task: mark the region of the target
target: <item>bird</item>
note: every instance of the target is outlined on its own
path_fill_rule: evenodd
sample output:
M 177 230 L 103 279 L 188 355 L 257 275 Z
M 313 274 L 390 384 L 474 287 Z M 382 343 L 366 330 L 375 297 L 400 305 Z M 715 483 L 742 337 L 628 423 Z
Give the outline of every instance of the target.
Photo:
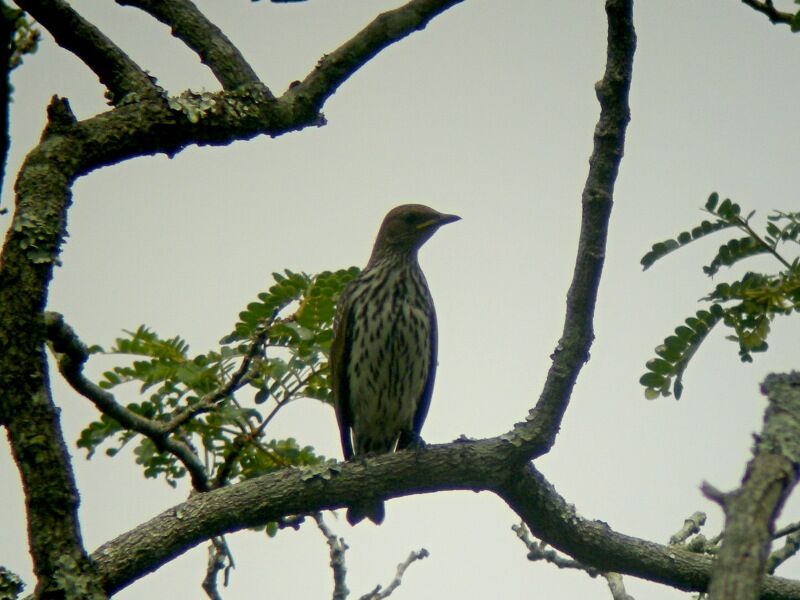
M 330 359 L 331 391 L 345 460 L 424 445 L 420 433 L 430 405 L 437 365 L 437 322 L 434 304 L 417 256 L 420 248 L 441 226 L 460 220 L 459 216 L 440 212 L 421 204 L 405 204 L 390 210 L 382 222 L 367 265 L 341 292 L 334 320 Z M 379 498 L 370 498 L 348 507 L 347 520 L 353 526 L 367 517 L 378 526 L 385 517 L 384 502 Z

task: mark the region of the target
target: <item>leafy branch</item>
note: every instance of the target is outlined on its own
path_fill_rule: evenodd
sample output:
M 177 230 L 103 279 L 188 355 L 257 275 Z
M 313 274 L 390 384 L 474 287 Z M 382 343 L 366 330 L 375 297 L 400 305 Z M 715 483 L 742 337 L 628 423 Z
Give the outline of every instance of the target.
M 800 257 L 789 258 L 778 249 L 787 243 L 800 244 L 800 212 L 788 213 L 776 211 L 769 215 L 763 234 L 750 226 L 754 211 L 742 218 L 740 206 L 729 199 L 720 202 L 718 193 L 711 193 L 704 210 L 715 220 L 704 220 L 689 231 L 683 231 L 676 237 L 656 243 L 640 261 L 645 270 L 667 254 L 714 233 L 732 228 L 744 233 L 744 237 L 733 237 L 719 247 L 711 262 L 703 267 L 703 272 L 710 277 L 717 275 L 722 267 L 729 267 L 757 255 L 768 254 L 782 266 L 776 274 L 748 272 L 740 278 L 729 283 L 720 283 L 703 299 L 709 306 L 687 319 L 655 349 L 656 356 L 646 363 L 647 371 L 640 379 L 648 399 L 674 394 L 677 399 L 682 395 L 684 373 L 690 361 L 713 328 L 720 322 L 734 331 L 726 338 L 738 343 L 740 359 L 745 362 L 752 362 L 752 354 L 766 351 L 772 321 L 776 315 L 788 315 L 800 309 Z
M 131 357 L 129 362 L 106 371 L 97 387 L 107 392 L 127 384 L 137 384 L 141 399 L 118 408 L 148 422 L 167 439 L 181 444 L 203 465 L 206 489 L 254 477 L 286 466 L 316 464 L 326 460 L 309 447 L 301 447 L 294 439 L 266 440 L 265 429 L 283 405 L 303 397 L 327 401 L 329 392 L 327 364 L 336 296 L 359 270 L 353 269 L 312 275 L 290 272 L 273 274 L 274 284 L 241 312 L 233 332 L 222 339 L 220 348 L 192 356 L 187 342 L 178 336 L 166 339 L 144 326 L 126 332 L 105 355 Z M 134 453 L 146 477 L 163 477 L 172 486 L 187 473 L 187 463 L 144 428 L 134 426 L 101 408 L 103 415 L 83 430 L 77 443 L 91 457 L 101 444 L 110 443 L 105 453 L 114 457 L 126 444 L 135 441 Z M 253 393 L 242 399 L 236 395 L 245 388 Z M 93 347 L 91 353 L 104 352 L 100 347 Z

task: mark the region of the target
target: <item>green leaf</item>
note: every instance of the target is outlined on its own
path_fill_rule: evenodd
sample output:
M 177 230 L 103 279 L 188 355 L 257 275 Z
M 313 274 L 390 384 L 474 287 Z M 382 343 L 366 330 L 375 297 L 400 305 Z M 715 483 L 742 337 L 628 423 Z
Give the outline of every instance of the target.
M 749 236 L 744 238 L 732 239 L 720 247 L 717 254 L 709 265 L 703 267 L 703 272 L 712 277 L 718 272 L 721 266 L 731 266 L 744 259 L 752 256 L 769 252 L 769 248 Z
M 715 209 L 719 201 L 719 196 L 717 192 L 710 193 L 710 195 L 706 203 L 705 208 L 710 212 L 714 212 Z
M 708 333 L 724 315 L 724 311 L 720 314 L 720 307 L 711 311 L 699 310 L 696 315 L 685 320 L 686 325 L 680 325 L 675 328 L 675 335 L 669 336 L 654 350 L 659 358 L 650 359 L 646 364 L 648 372 L 641 376 L 640 383 L 646 388 L 645 393 L 646 398 L 653 399 L 656 395 L 669 396 L 671 387 L 677 400 L 681 397 L 683 390 L 682 377 L 691 359 L 706 337 Z
M 666 377 L 657 373 L 650 371 L 641 376 L 639 381 L 641 385 L 653 389 L 662 387 L 666 383 L 667 379 Z
M 657 358 L 659 359 L 652 359 L 646 363 L 646 367 L 651 371 L 657 374 L 662 375 L 669 375 L 673 368 L 673 365 L 669 362 L 663 359 Z
M 800 11 L 798 11 L 793 17 L 790 24 L 790 28 L 792 32 L 796 32 L 800 31 Z

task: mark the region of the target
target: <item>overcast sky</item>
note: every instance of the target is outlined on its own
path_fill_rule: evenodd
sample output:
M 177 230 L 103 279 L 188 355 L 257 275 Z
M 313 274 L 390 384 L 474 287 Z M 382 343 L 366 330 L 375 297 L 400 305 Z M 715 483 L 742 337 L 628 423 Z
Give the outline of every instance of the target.
M 140 158 L 93 173 L 76 184 L 62 266 L 55 272 L 48 308 L 62 312 L 85 342 L 109 346 L 121 331 L 145 323 L 164 336 L 183 335 L 197 353 L 211 348 L 230 330 L 239 311 L 271 282 L 270 273 L 285 268 L 310 272 L 365 264 L 382 217 L 394 205 L 417 201 L 464 218 L 438 232 L 420 255 L 439 314 L 440 341 L 438 381 L 423 436 L 429 443 L 498 435 L 524 416 L 539 394 L 561 327 L 579 227 L 580 198 L 599 108 L 592 89 L 604 66 L 606 25 L 602 1 L 550 2 L 467 0 L 412 36 L 383 52 L 342 86 L 325 107 L 328 125 L 273 139 L 262 138 L 221 148 L 190 148 L 174 157 Z M 700 272 L 724 237 L 695 245 L 642 274 L 638 261 L 651 244 L 693 226 L 710 191 L 757 210 L 758 224 L 772 208 L 797 211 L 796 167 L 800 146 L 795 124 L 800 85 L 800 38 L 734 0 L 647 0 L 635 5 L 638 39 L 626 149 L 616 189 L 606 264 L 599 297 L 592 359 L 582 373 L 553 451 L 536 464 L 583 516 L 604 520 L 620 532 L 664 543 L 696 509 L 709 512 L 711 536 L 721 523 L 719 510 L 698 492 L 704 479 L 724 490 L 737 486 L 765 405 L 757 386 L 767 373 L 797 368 L 799 325 L 788 318 L 775 323 L 770 352 L 743 366 L 721 330 L 711 336 L 689 368 L 683 400 L 645 401 L 638 379 L 655 346 L 699 306 L 696 301 L 715 285 Z M 526 561 L 526 550 L 510 530 L 516 516 L 495 496 L 462 492 L 389 500 L 385 525 L 350 528 L 342 518 L 327 521 L 348 542 L 348 584 L 355 598 L 389 579 L 410 550 L 426 547 L 432 556 L 410 568 L 395 598 L 610 598 L 603 582 Z M 235 43 L 274 92 L 279 93 L 394 1 L 356 0 L 282 4 L 206 0 L 197 3 Z M 82 534 L 89 550 L 184 500 L 188 489 L 143 478 L 129 451 L 87 462 L 73 442 L 97 411 L 54 376 L 53 386 L 81 491 Z M 250 531 L 227 536 L 237 564 L 225 599 L 330 597 L 332 582 L 325 541 L 309 523 L 298 532 L 281 532 L 275 540 Z M 79 119 L 104 111 L 103 90 L 91 71 L 45 36 L 39 51 L 15 72 L 11 154 L 2 204 L 11 205 L 14 173 L 40 134 L 51 94 L 68 97 Z M 95 0 L 72 3 L 172 92 L 219 88 L 207 69 L 161 25 L 137 10 Z M 0 461 L 0 562 L 32 582 L 18 475 L 4 440 Z M 120 593 L 121 600 L 150 597 L 200 598 L 207 552 L 202 545 Z M 274 437 L 292 436 L 327 456 L 341 456 L 333 410 L 311 399 L 284 409 L 272 427 Z M 627 590 L 639 600 L 685 598 L 685 593 L 626 577 Z M 789 503 L 781 522 L 800 520 L 800 502 Z M 91 373 L 99 374 L 114 361 L 92 361 Z M 789 565 L 780 574 L 798 577 L 800 568 Z M 766 258 L 748 268 L 775 268 Z

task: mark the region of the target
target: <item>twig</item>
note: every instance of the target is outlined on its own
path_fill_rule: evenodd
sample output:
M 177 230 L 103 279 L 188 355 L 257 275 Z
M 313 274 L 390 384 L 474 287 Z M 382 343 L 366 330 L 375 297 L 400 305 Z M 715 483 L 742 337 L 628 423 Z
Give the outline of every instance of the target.
M 181 40 L 200 57 L 202 63 L 208 66 L 225 90 L 231 90 L 247 84 L 259 84 L 263 86 L 255 72 L 238 50 L 217 26 L 206 18 L 191 0 L 116 0 L 119 5 L 134 6 L 148 13 L 171 28 L 173 35 Z M 271 96 L 264 85 L 263 90 Z
M 707 518 L 705 513 L 699 511 L 694 513 L 684 521 L 683 527 L 677 532 L 670 537 L 669 544 L 674 545 L 680 544 L 686 541 L 690 536 L 699 532 L 701 528 L 705 523 Z
M 345 553 L 348 548 L 343 538 L 337 536 L 329 529 L 324 521 L 321 513 L 317 512 L 312 515 L 319 529 L 325 537 L 329 547 L 330 561 L 330 566 L 333 572 L 334 585 L 332 600 L 345 600 L 349 594 L 349 590 L 346 585 L 346 574 Z
M 773 539 L 778 539 L 781 537 L 800 531 L 800 522 L 795 522 L 785 526 L 778 530 L 773 534 Z
M 354 37 L 332 52 L 323 56 L 315 68 L 302 82 L 293 84 L 282 98 L 290 98 L 315 107 L 321 107 L 327 98 L 335 92 L 342 83 L 383 49 L 416 31 L 422 30 L 434 17 L 464 0 L 413 0 L 398 8 L 379 15 Z
M 793 14 L 779 11 L 774 7 L 772 0 L 766 0 L 762 2 L 758 0 L 741 0 L 742 3 L 767 16 L 771 23 L 776 24 L 791 24 L 794 16 Z
M 800 551 L 800 533 L 796 532 L 787 536 L 783 547 L 771 553 L 767 560 L 767 573 L 773 574 L 778 567 L 784 562 L 795 555 Z
M 237 435 L 234 439 L 232 446 L 225 458 L 223 464 L 218 468 L 215 476 L 211 484 L 211 489 L 216 489 L 226 485 L 231 474 L 233 466 L 240 456 L 242 451 L 246 445 L 246 437 L 242 435 Z
M 600 576 L 605 579 L 614 600 L 636 600 L 631 596 L 627 594 L 621 573 L 603 571 L 584 564 L 579 561 L 561 556 L 553 549 L 547 548 L 547 544 L 534 540 L 523 521 L 518 525 L 511 526 L 513 530 L 529 550 L 527 558 L 532 561 L 542 560 L 554 565 L 560 569 L 574 569 L 583 571 L 593 578 Z
M 117 104 L 130 94 L 157 96 L 159 90 L 149 75 L 98 29 L 79 14 L 64 0 L 20 0 L 15 3 L 27 12 L 52 34 L 58 44 L 73 53 L 93 71 L 108 90 L 108 96 L 113 104 Z
M 748 221 L 743 219 L 737 215 L 734 220 L 734 222 L 739 229 L 746 233 L 754 239 L 758 245 L 764 248 L 788 269 L 791 269 L 791 265 L 773 246 L 769 244 L 749 225 Z
M 239 367 L 228 382 L 218 389 L 204 396 L 194 403 L 174 413 L 172 417 L 161 426 L 168 432 L 173 431 L 190 419 L 199 414 L 210 411 L 215 404 L 229 396 L 249 382 L 250 378 L 249 373 L 252 361 L 262 350 L 268 334 L 268 324 L 252 342 Z
M 604 573 L 603 575 L 607 582 L 610 591 L 612 595 L 613 600 L 635 600 L 634 597 L 627 594 L 622 577 L 619 573 Z
M 13 68 L 9 66 L 14 52 L 14 38 L 16 31 L 16 26 L 23 14 L 21 11 L 8 7 L 4 2 L 0 2 L 0 63 L 3 67 L 3 71 L 0 75 L 0 187 L 4 178 L 10 141 L 9 134 L 9 113 L 11 96 L 10 75 Z M 0 214 L 4 214 L 2 209 Z
M 88 349 L 80 340 L 70 326 L 65 323 L 62 314 L 48 311 L 45 315 L 45 323 L 47 335 L 57 359 L 60 372 L 75 391 L 87 398 L 103 413 L 115 419 L 126 428 L 150 438 L 159 450 L 171 453 L 180 461 L 190 474 L 193 487 L 199 491 L 207 491 L 209 487 L 207 473 L 199 458 L 188 444 L 170 437 L 170 431 L 160 424 L 137 414 L 118 403 L 113 395 L 84 377 L 83 369 L 89 355 Z
M 401 585 L 404 574 L 407 568 L 414 562 L 425 558 L 429 556 L 429 552 L 424 547 L 417 551 L 412 551 L 409 555 L 406 560 L 399 564 L 397 568 L 396 574 L 392 581 L 384 588 L 379 584 L 370 592 L 361 596 L 359 600 L 383 600 L 388 597 Z
M 548 548 L 546 543 L 537 541 L 532 538 L 529 531 L 523 521 L 518 525 L 513 525 L 512 529 L 520 540 L 525 544 L 528 550 L 527 559 L 534 562 L 540 560 L 552 564 L 560 569 L 571 569 L 580 570 L 586 572 L 590 577 L 594 578 L 603 574 L 599 570 L 588 566 L 576 560 L 559 555 L 557 551 L 551 548 Z
M 212 538 L 208 548 L 209 557 L 206 575 L 202 583 L 202 588 L 211 600 L 222 600 L 217 587 L 217 578 L 220 571 L 224 572 L 223 586 L 227 588 L 229 581 L 229 576 L 231 569 L 235 568 L 233 557 L 227 544 L 223 536 Z
M 309 381 L 310 377 L 314 375 L 314 370 L 312 369 L 308 376 L 299 381 L 291 390 L 287 390 L 282 400 L 276 400 L 276 405 L 259 425 L 254 434 L 260 435 L 266 427 L 277 414 L 279 410 L 291 401 L 291 397 Z

